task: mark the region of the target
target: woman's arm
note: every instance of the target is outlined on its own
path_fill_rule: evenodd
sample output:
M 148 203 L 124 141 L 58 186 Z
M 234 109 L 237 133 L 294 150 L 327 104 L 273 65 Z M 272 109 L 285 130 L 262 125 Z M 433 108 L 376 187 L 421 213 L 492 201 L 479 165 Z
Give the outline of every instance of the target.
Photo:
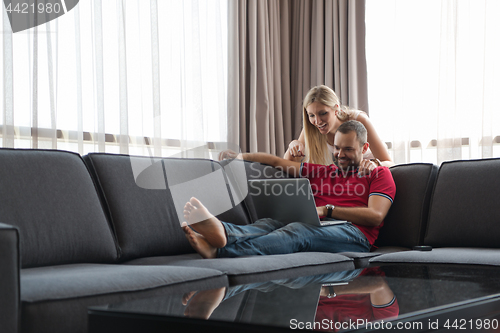
M 305 155 L 304 156 L 305 148 L 305 144 L 304 131 L 303 128 L 298 139 L 291 142 L 283 158 L 287 160 L 298 162 L 300 162 Z
M 358 116 L 357 120 L 363 124 L 367 130 L 367 140 L 369 144 L 370 149 L 374 156 L 376 158 L 380 160 L 382 166 L 390 167 L 395 164 L 390 157 L 387 147 L 383 141 L 380 138 L 368 116 L 363 112 Z

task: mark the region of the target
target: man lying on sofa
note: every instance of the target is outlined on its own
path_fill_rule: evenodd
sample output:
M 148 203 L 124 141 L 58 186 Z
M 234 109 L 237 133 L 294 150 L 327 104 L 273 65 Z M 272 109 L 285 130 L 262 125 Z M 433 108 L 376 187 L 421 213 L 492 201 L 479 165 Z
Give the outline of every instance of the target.
M 358 174 L 358 168 L 368 147 L 366 129 L 359 121 L 348 121 L 339 126 L 334 138 L 335 158 L 337 166 L 333 164 L 328 166 L 294 162 L 264 153 L 251 153 L 241 154 L 244 160 L 265 163 L 284 170 L 292 176 L 308 178 L 312 186 L 318 189 L 314 195 L 319 217 L 328 217 L 351 222 L 347 223 L 318 227 L 299 222 L 286 224 L 272 219 L 261 219 L 252 224 L 241 226 L 223 222 L 214 217 L 199 200 L 193 197 L 184 207 L 184 217 L 186 221 L 182 226 L 188 240 L 193 247 L 203 258 L 234 257 L 250 255 L 260 255 L 283 254 L 299 252 L 369 252 L 378 235 L 379 230 L 395 196 L 395 183 L 388 168 L 379 166 L 368 175 L 362 176 Z M 226 157 L 237 157 L 235 152 L 225 152 Z

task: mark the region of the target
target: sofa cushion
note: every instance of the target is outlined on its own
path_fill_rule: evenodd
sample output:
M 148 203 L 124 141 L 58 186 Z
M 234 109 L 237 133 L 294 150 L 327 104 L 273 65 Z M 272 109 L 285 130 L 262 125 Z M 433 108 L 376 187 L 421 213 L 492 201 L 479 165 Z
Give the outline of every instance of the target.
M 90 306 L 121 302 L 136 299 L 222 287 L 227 286 L 227 278 L 220 271 L 191 267 L 155 266 L 102 265 L 96 264 L 77 264 L 25 269 L 21 271 L 22 332 L 50 333 L 63 332 L 87 333 L 87 308 Z
M 231 194 L 226 183 L 224 172 L 219 164 L 210 160 L 200 159 L 179 159 L 175 158 L 155 159 L 148 157 L 134 157 L 122 155 L 92 153 L 84 157 L 101 191 L 101 197 L 107 209 L 121 249 L 122 261 L 147 256 L 172 255 L 194 252 L 187 241 L 180 226 L 184 204 L 193 196 L 198 197 L 208 207 L 221 203 L 226 206 L 220 208 L 220 219 L 233 223 L 245 224 L 250 222 L 245 209 L 241 204 L 232 207 Z
M 398 247 L 387 246 L 378 248 L 370 252 L 340 252 L 339 254 L 343 255 L 349 258 L 353 259 L 354 266 L 357 268 L 364 268 L 369 267 L 370 263 L 370 259 L 383 254 L 403 251 L 407 251 L 410 249 L 403 247 Z
M 489 159 L 445 162 L 440 167 L 432 197 L 427 232 L 425 238 L 425 244 L 435 247 L 480 247 L 499 248 L 498 236 L 500 232 L 500 211 L 497 199 L 500 195 L 500 159 Z
M 384 254 L 370 259 L 370 263 L 421 263 L 444 264 L 470 264 L 485 265 L 500 266 L 500 249 L 470 248 L 437 248 L 430 251 L 408 251 Z
M 397 165 L 390 168 L 393 177 L 396 185 L 396 195 L 393 203 L 384 221 L 384 225 L 381 229 L 377 240 L 375 246 L 395 246 L 411 248 L 415 245 L 419 245 L 423 243 L 424 235 L 426 228 L 429 203 L 437 172 L 437 166 L 432 164 L 424 163 Z
M 117 251 L 113 237 L 98 197 L 96 189 L 85 165 L 78 154 L 53 150 L 44 150 L 0 149 L 0 177 L 1 181 L 0 200 L 0 215 L 3 223 L 15 226 L 19 229 L 22 267 L 32 267 L 56 264 L 87 262 L 111 262 L 117 259 Z
M 219 270 L 228 275 L 230 284 L 243 284 L 276 279 L 319 274 L 336 271 L 341 271 L 354 269 L 353 260 L 342 255 L 333 253 L 302 252 L 282 255 L 258 256 L 252 256 L 233 258 L 201 259 L 198 254 L 164 257 L 153 257 L 137 259 L 126 263 L 133 265 L 173 265 L 178 266 L 201 267 Z
M 193 267 L 157 266 L 114 265 L 100 264 L 71 264 L 66 265 L 30 268 L 21 270 L 21 301 L 26 302 L 33 302 L 84 297 L 121 292 L 127 292 L 157 288 L 163 286 L 214 277 L 223 276 L 222 272 L 212 269 Z

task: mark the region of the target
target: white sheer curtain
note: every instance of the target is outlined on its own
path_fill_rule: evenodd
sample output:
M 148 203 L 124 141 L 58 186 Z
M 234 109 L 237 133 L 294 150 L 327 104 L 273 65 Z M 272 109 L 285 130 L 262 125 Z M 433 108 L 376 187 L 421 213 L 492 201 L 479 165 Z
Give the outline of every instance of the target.
M 498 105 L 498 92 L 500 88 L 500 67 L 497 62 L 500 57 L 500 0 L 367 0 L 366 7 L 368 85 L 370 109 L 370 116 L 383 140 L 390 143 L 390 150 L 396 163 L 418 162 L 423 161 L 439 164 L 446 160 L 500 157 L 500 113 Z
M 171 1 L 167 0 L 83 0 L 72 10 L 54 21 L 26 31 L 12 34 L 4 8 L 3 15 L 3 40 L 1 44 L 0 60 L 3 80 L 0 92 L 3 103 L 0 119 L 0 147 L 65 149 L 83 154 L 94 151 L 133 154 L 171 155 L 196 142 L 226 141 L 227 137 L 227 78 L 227 0 L 204 1 L 200 0 Z

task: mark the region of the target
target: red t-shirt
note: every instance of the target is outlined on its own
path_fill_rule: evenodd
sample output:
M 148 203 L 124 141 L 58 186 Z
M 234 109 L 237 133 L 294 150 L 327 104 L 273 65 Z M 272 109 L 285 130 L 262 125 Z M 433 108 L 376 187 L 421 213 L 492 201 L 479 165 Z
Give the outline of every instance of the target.
M 335 323 L 352 322 L 357 323 L 361 319 L 367 322 L 392 318 L 399 316 L 399 305 L 395 296 L 392 301 L 384 305 L 375 306 L 371 303 L 370 294 L 346 294 L 344 295 L 339 295 L 333 298 L 320 297 L 316 314 L 315 322 L 322 323 L 326 320 L 329 324 L 328 331 L 332 327 L 336 332 Z M 386 276 L 378 267 L 375 268 L 368 268 L 362 271 L 360 276 Z
M 309 179 L 315 200 L 316 206 L 324 206 L 327 204 L 337 205 L 341 207 L 367 207 L 369 197 L 373 195 L 383 196 L 393 202 L 396 191 L 396 187 L 390 171 L 387 167 L 378 167 L 371 172 L 370 175 L 359 177 L 356 169 L 345 172 L 333 164 L 328 166 L 304 163 L 301 166 L 300 176 Z M 379 226 L 373 227 L 353 224 L 361 230 L 372 246 L 378 236 L 379 230 L 383 225 L 383 221 Z

